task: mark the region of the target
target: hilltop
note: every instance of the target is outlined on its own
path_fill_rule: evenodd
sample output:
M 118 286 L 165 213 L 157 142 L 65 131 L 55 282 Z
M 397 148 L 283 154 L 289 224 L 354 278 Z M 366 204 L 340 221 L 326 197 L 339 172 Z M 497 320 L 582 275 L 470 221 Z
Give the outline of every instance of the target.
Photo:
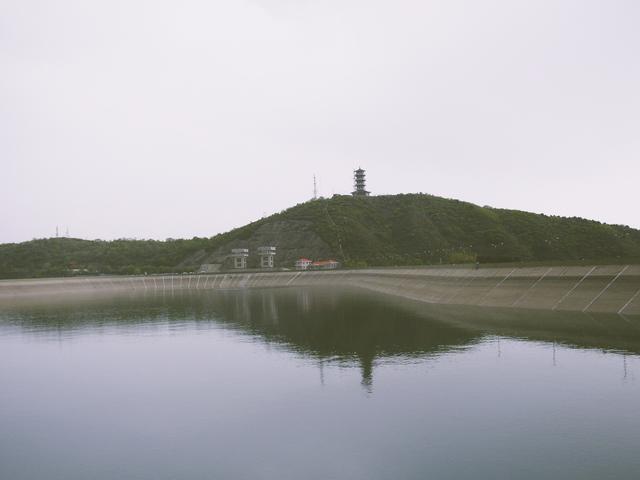
M 482 207 L 466 202 L 422 194 L 402 194 L 359 198 L 340 196 L 306 202 L 233 230 L 208 238 L 158 241 L 150 240 L 122 240 L 108 241 L 61 238 L 42 239 L 16 244 L 0 244 L 0 278 L 55 276 L 83 273 L 111 273 L 126 274 L 192 271 L 203 263 L 228 263 L 227 256 L 231 248 L 248 248 L 253 251 L 260 245 L 274 245 L 278 247 L 277 266 L 290 267 L 300 255 L 315 259 L 333 257 L 348 267 L 479 262 L 484 263 L 517 262 L 640 262 L 640 230 L 578 218 L 557 217 L 512 210 Z M 256 266 L 257 258 L 251 257 L 249 266 Z

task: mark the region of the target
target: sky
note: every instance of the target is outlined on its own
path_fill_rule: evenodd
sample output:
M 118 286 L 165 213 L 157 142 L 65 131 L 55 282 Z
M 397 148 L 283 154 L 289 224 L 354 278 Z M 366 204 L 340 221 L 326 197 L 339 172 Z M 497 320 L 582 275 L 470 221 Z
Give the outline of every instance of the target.
M 312 198 L 315 173 L 320 195 L 347 194 L 352 190 L 352 171 L 359 166 L 367 170 L 367 187 L 374 194 L 422 192 L 495 207 L 586 218 L 640 228 L 640 4 L 637 0 L 148 0 L 1 0 L 0 5 L 0 243 L 55 236 L 55 229 L 78 238 L 186 238 L 215 235 Z

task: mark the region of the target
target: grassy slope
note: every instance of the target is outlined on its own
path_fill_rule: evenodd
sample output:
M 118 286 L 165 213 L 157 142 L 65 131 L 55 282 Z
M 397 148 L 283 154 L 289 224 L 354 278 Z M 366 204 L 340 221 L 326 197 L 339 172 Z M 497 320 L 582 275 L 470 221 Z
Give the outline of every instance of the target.
M 371 264 L 400 264 L 454 262 L 476 257 L 483 262 L 539 261 L 552 260 L 570 261 L 583 259 L 592 260 L 640 259 L 640 231 L 622 226 L 614 226 L 577 218 L 553 217 L 512 210 L 495 209 L 427 195 L 396 195 L 357 199 L 346 197 L 334 198 L 328 205 L 328 210 L 339 231 L 346 260 Z M 330 236 L 329 229 L 320 234 Z
M 623 226 L 614 226 L 577 218 L 553 217 L 512 210 L 495 209 L 423 194 L 365 197 L 339 196 L 300 204 L 285 211 L 213 237 L 163 241 L 139 240 L 93 241 L 61 238 L 0 245 L 0 278 L 66 275 L 73 268 L 87 268 L 90 272 L 113 273 L 171 272 L 194 268 L 207 252 L 222 251 L 249 240 L 261 229 L 270 225 L 301 221 L 310 223 L 312 231 L 329 246 L 334 256 L 348 266 L 456 263 L 478 260 L 482 262 L 579 261 L 640 261 L 640 231 Z M 279 256 L 280 265 L 287 265 L 295 259 Z M 273 244 L 285 242 L 274 232 Z

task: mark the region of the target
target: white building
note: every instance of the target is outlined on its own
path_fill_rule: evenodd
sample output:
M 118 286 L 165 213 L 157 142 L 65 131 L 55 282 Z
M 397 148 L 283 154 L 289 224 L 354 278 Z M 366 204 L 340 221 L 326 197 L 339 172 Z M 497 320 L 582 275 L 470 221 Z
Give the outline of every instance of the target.
M 312 260 L 305 258 L 299 258 L 295 263 L 295 268 L 298 270 L 307 270 L 312 263 Z
M 273 268 L 275 263 L 274 258 L 276 254 L 276 246 L 262 246 L 258 248 L 258 253 L 260 256 L 260 262 L 261 268 Z
M 247 259 L 249 255 L 249 250 L 245 248 L 239 248 L 237 249 L 232 249 L 231 257 L 233 258 L 233 265 L 235 269 L 247 269 Z

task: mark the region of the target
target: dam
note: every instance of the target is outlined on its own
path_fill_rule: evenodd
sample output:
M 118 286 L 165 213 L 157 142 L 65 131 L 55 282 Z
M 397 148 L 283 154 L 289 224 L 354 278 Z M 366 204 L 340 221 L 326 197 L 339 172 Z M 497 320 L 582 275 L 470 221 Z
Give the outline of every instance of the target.
M 116 292 L 173 292 L 189 290 L 223 290 L 257 288 L 328 286 L 337 287 L 353 287 L 377 293 L 439 305 L 464 305 L 476 307 L 491 307 L 596 313 L 611 313 L 623 315 L 640 315 L 640 265 L 593 265 L 582 266 L 500 267 L 490 268 L 458 267 L 374 268 L 353 270 L 261 272 L 137 276 L 105 276 L 12 280 L 0 280 L 0 302 L 51 295 Z

